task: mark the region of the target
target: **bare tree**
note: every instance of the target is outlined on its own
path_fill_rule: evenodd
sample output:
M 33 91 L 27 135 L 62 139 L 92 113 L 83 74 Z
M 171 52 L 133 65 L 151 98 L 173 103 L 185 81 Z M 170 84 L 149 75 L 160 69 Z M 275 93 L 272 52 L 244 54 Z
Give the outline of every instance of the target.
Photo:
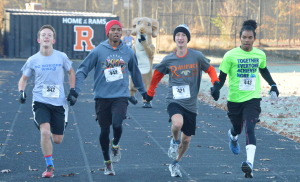
M 241 15 L 242 13 L 242 8 L 241 4 L 244 3 L 240 0 L 225 0 L 222 4 L 222 8 L 220 8 L 219 12 L 215 18 L 212 18 L 212 24 L 213 24 L 218 28 L 219 28 L 221 36 L 224 38 L 230 38 L 230 36 L 234 34 L 236 25 L 236 17 Z
M 202 13 L 203 11 L 204 13 L 204 7 L 205 7 L 202 0 L 196 0 L 197 5 L 198 9 L 198 14 L 201 15 Z M 205 26 L 203 18 L 203 16 L 199 16 L 201 26 L 203 31 L 205 32 Z

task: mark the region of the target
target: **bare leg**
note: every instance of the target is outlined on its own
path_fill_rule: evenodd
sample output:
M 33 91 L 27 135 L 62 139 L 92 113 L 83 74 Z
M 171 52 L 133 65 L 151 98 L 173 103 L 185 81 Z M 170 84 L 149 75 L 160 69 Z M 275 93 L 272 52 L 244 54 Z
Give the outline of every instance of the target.
M 41 142 L 42 151 L 44 156 L 52 155 L 53 149 L 51 138 L 50 124 L 48 123 L 44 123 L 40 125 Z
M 188 136 L 183 133 L 182 132 L 181 142 L 179 146 L 178 151 L 179 154 L 176 160 L 179 161 L 180 161 L 184 154 L 187 150 L 189 147 L 190 142 L 191 140 L 191 136 Z
M 172 123 L 171 131 L 173 136 L 173 139 L 176 141 L 180 140 L 180 137 L 181 129 L 183 125 L 183 116 L 180 114 L 176 114 L 171 117 Z

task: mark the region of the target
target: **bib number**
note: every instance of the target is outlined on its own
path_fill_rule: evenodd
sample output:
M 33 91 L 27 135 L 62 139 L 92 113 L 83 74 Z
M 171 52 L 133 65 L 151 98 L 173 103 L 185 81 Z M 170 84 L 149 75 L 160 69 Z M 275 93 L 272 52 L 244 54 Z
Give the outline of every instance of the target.
M 59 89 L 60 91 L 59 86 L 60 85 L 45 85 L 44 83 L 42 93 L 43 97 L 55 98 L 59 98 L 59 93 L 60 95 Z
M 254 78 L 240 78 L 239 89 L 240 90 L 251 91 L 255 90 L 256 79 Z
M 184 99 L 192 97 L 190 95 L 190 89 L 189 85 L 184 85 L 182 86 L 172 86 L 173 96 L 174 99 Z
M 114 68 L 109 68 L 104 70 L 105 76 L 107 82 L 112 82 L 118 80 L 123 79 L 123 75 L 121 69 L 121 67 L 116 67 Z

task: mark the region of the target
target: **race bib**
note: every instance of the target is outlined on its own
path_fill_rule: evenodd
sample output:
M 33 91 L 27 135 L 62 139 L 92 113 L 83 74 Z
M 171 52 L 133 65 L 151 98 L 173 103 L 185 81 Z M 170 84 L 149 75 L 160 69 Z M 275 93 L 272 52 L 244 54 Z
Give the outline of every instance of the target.
M 115 67 L 113 68 L 109 68 L 104 70 L 105 76 L 107 82 L 112 82 L 118 80 L 123 79 L 123 75 L 121 69 L 121 67 Z
M 59 90 L 59 85 L 49 85 L 43 84 L 43 88 L 42 93 L 43 97 L 55 98 L 59 98 L 60 90 L 59 92 L 60 88 Z
M 243 90 L 248 91 L 255 90 L 255 85 L 256 81 L 255 77 L 253 78 L 240 78 L 239 89 L 239 90 Z
M 189 85 L 185 85 L 181 86 L 172 86 L 173 96 L 174 99 L 183 99 L 192 97 L 190 95 L 190 90 Z

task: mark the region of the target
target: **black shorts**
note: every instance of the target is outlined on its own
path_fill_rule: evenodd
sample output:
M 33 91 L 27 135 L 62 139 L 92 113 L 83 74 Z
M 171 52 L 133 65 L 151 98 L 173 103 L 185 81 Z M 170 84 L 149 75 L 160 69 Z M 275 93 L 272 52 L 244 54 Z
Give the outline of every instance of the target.
M 96 119 L 98 120 L 100 127 L 109 127 L 112 123 L 112 115 L 115 114 L 119 114 L 124 119 L 126 119 L 126 115 L 128 104 L 128 99 L 127 97 L 123 97 L 121 98 L 96 98 L 95 101 Z
M 65 129 L 67 125 L 68 111 L 68 105 L 64 106 L 56 106 L 35 101 L 33 103 L 33 111 L 34 119 L 35 123 L 39 130 L 39 128 L 40 124 L 45 123 L 49 123 L 51 128 L 51 133 L 54 134 L 59 135 L 63 135 Z
M 261 112 L 260 101 L 262 100 L 259 98 L 254 98 L 252 99 L 241 103 L 237 103 L 228 101 L 227 105 L 228 109 L 228 116 L 233 124 L 238 124 L 243 123 L 244 120 L 255 120 L 259 121 L 259 116 Z
M 181 129 L 181 130 L 184 134 L 188 136 L 195 135 L 196 127 L 196 120 L 197 114 L 189 111 L 184 108 L 180 105 L 176 103 L 170 103 L 167 108 L 168 113 L 170 118 L 169 121 L 170 123 L 171 121 L 171 117 L 176 114 L 181 114 L 183 117 L 183 125 Z

